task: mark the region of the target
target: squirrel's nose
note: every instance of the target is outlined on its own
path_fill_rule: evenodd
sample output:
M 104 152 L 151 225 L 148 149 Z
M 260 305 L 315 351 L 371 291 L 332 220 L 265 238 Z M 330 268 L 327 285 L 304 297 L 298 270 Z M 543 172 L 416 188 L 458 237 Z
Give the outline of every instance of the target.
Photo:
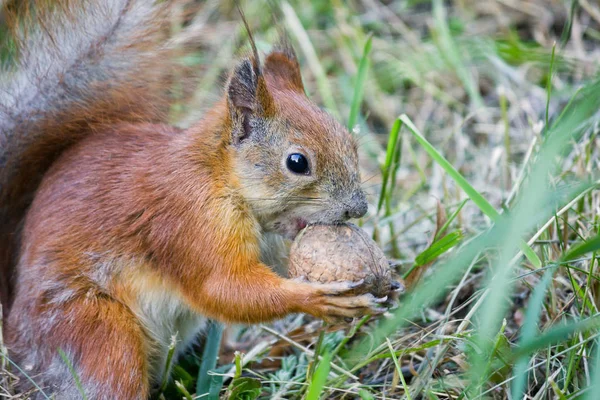
M 361 191 L 356 191 L 352 196 L 350 200 L 347 204 L 344 213 L 344 217 L 347 219 L 364 217 L 368 210 L 368 205 L 365 194 Z

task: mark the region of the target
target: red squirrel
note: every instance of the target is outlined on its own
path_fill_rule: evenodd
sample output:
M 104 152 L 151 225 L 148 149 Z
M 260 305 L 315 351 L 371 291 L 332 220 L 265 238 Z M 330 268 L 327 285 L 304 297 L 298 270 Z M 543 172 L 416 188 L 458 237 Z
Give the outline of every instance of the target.
M 221 99 L 190 129 L 180 130 L 166 124 L 169 78 L 173 65 L 163 30 L 168 4 L 143 0 L 64 0 L 53 3 L 41 0 L 24 2 L 8 1 L 3 12 L 11 27 L 15 65 L 4 69 L 0 78 L 0 270 L 3 274 L 4 334 L 10 357 L 49 394 L 59 399 L 81 398 L 73 376 L 57 349 L 64 351 L 88 399 L 146 399 L 162 376 L 170 338 L 176 333 L 182 350 L 198 334 L 207 318 L 234 323 L 256 323 L 276 319 L 291 313 L 307 313 L 323 319 L 360 316 L 383 311 L 382 300 L 360 291 L 356 283 L 317 284 L 283 278 L 262 261 L 273 258 L 272 237 L 292 238 L 309 223 L 337 223 L 365 215 L 368 205 L 360 184 L 356 142 L 346 129 L 307 98 L 294 49 L 284 40 L 261 61 L 257 53 L 239 61 L 232 70 Z

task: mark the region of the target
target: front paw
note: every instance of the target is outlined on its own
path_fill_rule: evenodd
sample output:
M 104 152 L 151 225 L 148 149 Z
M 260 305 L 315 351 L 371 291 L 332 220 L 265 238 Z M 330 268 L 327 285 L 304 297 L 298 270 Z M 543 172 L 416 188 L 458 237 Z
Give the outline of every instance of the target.
M 317 317 L 329 322 L 337 322 L 345 318 L 358 318 L 368 314 L 373 315 L 384 313 L 387 309 L 381 305 L 387 302 L 388 297 L 377 298 L 372 294 L 367 292 L 364 282 L 308 283 L 290 281 L 295 283 L 294 291 L 298 294 L 299 310 Z

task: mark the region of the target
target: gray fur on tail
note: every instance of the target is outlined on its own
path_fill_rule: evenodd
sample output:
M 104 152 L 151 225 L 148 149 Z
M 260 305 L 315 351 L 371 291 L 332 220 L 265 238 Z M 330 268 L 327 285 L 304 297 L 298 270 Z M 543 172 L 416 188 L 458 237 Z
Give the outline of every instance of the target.
M 123 121 L 162 120 L 167 99 L 165 77 L 172 69 L 161 45 L 166 9 L 150 0 L 73 0 L 57 2 L 45 0 L 10 0 L 5 3 L 0 20 L 8 22 L 14 56 L 0 71 L 0 300 L 6 305 L 9 301 L 9 284 L 18 245 L 18 230 L 35 191 L 44 173 L 65 148 L 91 133 L 98 125 Z

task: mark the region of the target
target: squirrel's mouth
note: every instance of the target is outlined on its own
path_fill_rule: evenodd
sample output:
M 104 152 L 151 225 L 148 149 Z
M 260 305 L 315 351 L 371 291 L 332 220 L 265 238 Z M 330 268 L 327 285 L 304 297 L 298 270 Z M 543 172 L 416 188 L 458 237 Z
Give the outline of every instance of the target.
M 300 231 L 306 227 L 308 223 L 305 219 L 301 218 L 293 218 L 286 221 L 275 222 L 274 226 L 274 230 L 281 235 L 290 240 L 294 240 Z
M 296 223 L 297 231 L 299 232 L 307 226 L 308 224 L 306 220 L 299 218 L 296 219 Z
M 290 227 L 291 228 L 291 232 L 287 235 L 290 239 L 294 240 L 299 233 L 301 231 L 308 225 L 307 221 L 301 218 L 295 218 L 292 223 Z

